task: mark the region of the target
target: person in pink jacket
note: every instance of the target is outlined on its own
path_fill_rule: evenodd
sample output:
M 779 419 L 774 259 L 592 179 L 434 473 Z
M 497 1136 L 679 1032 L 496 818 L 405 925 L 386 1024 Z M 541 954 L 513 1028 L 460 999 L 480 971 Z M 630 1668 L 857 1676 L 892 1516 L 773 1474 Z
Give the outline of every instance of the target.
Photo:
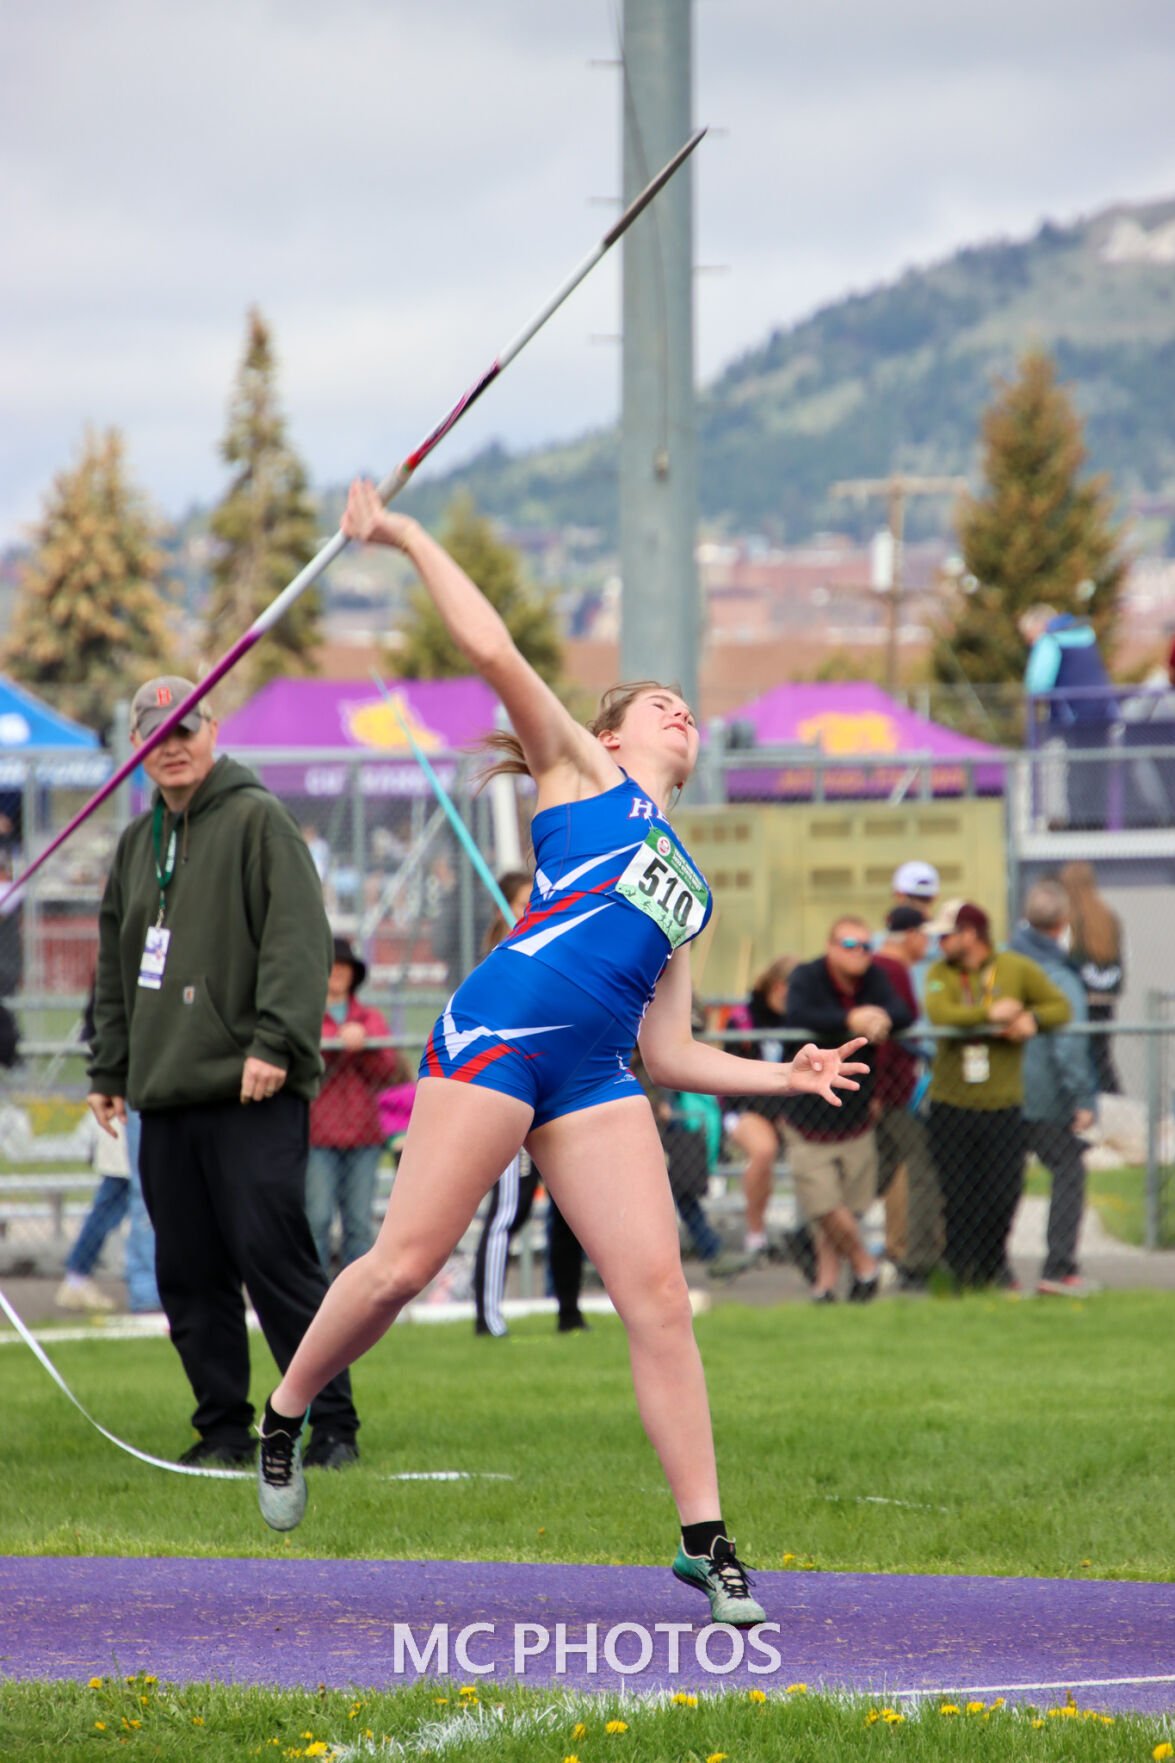
M 373 1206 L 378 1164 L 386 1137 L 381 1120 L 378 1099 L 380 1092 L 403 1081 L 406 1075 L 400 1054 L 393 1048 L 371 1048 L 369 1041 L 389 1036 L 388 1024 L 380 1011 L 360 1001 L 358 994 L 368 969 L 346 938 L 335 937 L 322 1035 L 326 1071 L 321 1089 L 310 1110 L 310 1150 L 307 1170 L 306 1209 L 319 1258 L 329 1277 L 331 1269 L 331 1232 L 336 1209 L 342 1224 L 340 1267 L 347 1266 L 370 1248 L 373 1240 Z

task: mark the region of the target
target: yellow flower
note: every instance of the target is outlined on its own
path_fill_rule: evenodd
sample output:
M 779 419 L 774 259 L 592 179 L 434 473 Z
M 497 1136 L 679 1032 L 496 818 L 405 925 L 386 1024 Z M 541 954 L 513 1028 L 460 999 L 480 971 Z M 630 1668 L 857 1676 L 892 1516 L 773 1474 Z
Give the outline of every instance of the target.
M 951 1703 L 945 1703 L 940 1705 L 940 1715 L 947 1716 L 957 1715 L 959 1711 L 958 1705 Z
M 88 1687 L 94 1689 L 102 1687 L 104 1679 L 100 1677 L 96 1676 L 88 1680 Z
M 1006 1705 L 1006 1698 L 1001 1696 L 994 1699 L 992 1706 L 993 1709 L 1002 1707 Z
M 628 1724 L 620 1720 L 613 1720 L 606 1723 L 605 1728 L 605 1732 L 613 1735 L 626 1733 L 628 1729 Z
M 205 1723 L 204 1718 L 200 1716 L 194 1716 L 192 1719 L 192 1725 L 203 1727 Z
M 762 1690 L 758 1688 L 753 1688 L 747 1691 L 747 1699 L 754 1703 L 765 1703 L 767 1699 L 766 1693 Z M 696 1705 L 696 1697 L 689 1698 L 690 1705 Z
M 985 1708 L 985 1704 L 980 1700 L 973 1700 L 967 1702 L 965 1710 L 967 1714 L 973 1714 L 982 1713 Z
M 571 1735 L 574 1740 L 579 1740 L 586 1736 L 587 1728 L 585 1723 L 581 1722 L 577 1722 L 573 1727 Z
M 888 1707 L 882 1710 L 882 1719 L 891 1724 L 903 1723 L 905 1718 L 903 1714 L 896 1710 Z
M 706 1763 L 727 1763 L 728 1753 L 715 1752 L 707 1756 Z
M 461 1685 L 459 1694 L 464 1695 L 477 1695 L 477 1686 L 471 1685 Z
M 106 1731 L 106 1723 L 102 1721 L 96 1721 L 94 1724 L 96 1730 L 102 1731 Z
M 307 1746 L 304 1754 L 309 1757 L 325 1755 L 332 1748 L 329 1744 L 323 1741 L 317 1741 Z
M 145 1675 L 143 1679 L 144 1684 L 149 1685 L 153 1685 L 157 1683 L 157 1677 L 153 1675 Z
M 1172 1758 L 1175 1754 L 1175 1747 L 1169 1742 L 1164 1742 L 1155 1746 L 1152 1752 L 1154 1763 L 1163 1763 L 1163 1760 Z
M 787 1689 L 787 1694 L 806 1694 L 808 1685 L 802 1682 L 788 1684 Z
M 1038 1717 L 1033 1719 L 1030 1723 L 1033 1728 L 1042 1728 L 1046 1724 L 1044 1719 Z
M 782 1561 L 785 1566 L 793 1562 L 797 1558 L 793 1552 L 785 1552 L 782 1557 Z
M 563 1763 L 580 1763 L 578 1756 L 574 1754 L 569 1754 L 563 1758 Z
M 877 1710 L 872 1709 L 867 1712 L 865 1719 L 866 1726 L 870 1726 L 878 1722 L 880 1716 Z

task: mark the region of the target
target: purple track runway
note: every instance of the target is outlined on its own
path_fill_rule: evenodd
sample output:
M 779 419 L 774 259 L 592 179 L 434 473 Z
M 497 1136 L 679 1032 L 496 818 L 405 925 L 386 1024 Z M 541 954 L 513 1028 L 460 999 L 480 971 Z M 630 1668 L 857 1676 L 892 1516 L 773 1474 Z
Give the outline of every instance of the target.
M 0 1677 L 68 1680 L 145 1671 L 171 1682 L 218 1681 L 289 1687 L 389 1688 L 415 1680 L 423 1668 L 470 1682 L 476 1677 L 597 1690 L 783 1689 L 798 1681 L 818 1689 L 899 1696 L 954 1692 L 1053 1706 L 1071 1689 L 1080 1705 L 1105 1711 L 1167 1712 L 1175 1709 L 1175 1584 L 959 1577 L 763 1573 L 755 1581 L 772 1623 L 753 1638 L 703 1628 L 704 1600 L 661 1568 L 333 1560 L 52 1558 L 0 1557 Z

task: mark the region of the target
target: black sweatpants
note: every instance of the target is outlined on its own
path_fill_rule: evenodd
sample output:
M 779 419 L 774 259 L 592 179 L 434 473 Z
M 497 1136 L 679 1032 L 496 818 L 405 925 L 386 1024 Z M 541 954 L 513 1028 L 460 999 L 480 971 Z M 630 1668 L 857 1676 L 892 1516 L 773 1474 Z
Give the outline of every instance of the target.
M 1042 1271 L 1043 1278 L 1055 1281 L 1078 1274 L 1077 1248 L 1085 1201 L 1085 1143 L 1073 1131 L 1068 1121 L 1052 1122 L 1033 1121 L 1027 1124 L 1028 1146 L 1048 1171 L 1051 1179 L 1051 1193 L 1047 1227 L 1046 1256 Z
M 945 1230 L 945 1260 L 960 1284 L 980 1286 L 1007 1282 L 1011 1277 L 1006 1245 L 1023 1188 L 1027 1133 L 1019 1108 L 984 1111 L 932 1102 L 929 1119 L 929 1141 L 943 1199 Z
M 247 1290 L 273 1357 L 284 1373 L 328 1288 L 305 1213 L 308 1103 L 281 1092 L 267 1101 L 242 1104 L 238 1101 L 143 1112 L 140 1169 L 144 1198 L 155 1230 L 157 1281 L 172 1337 L 197 1401 L 192 1423 L 203 1437 L 235 1445 L 248 1444 L 254 1411 L 249 1398 L 250 1369 L 243 1286 Z M 322 1390 L 311 1408 L 311 1423 L 351 1439 L 360 1425 L 351 1399 L 349 1374 L 344 1371 Z

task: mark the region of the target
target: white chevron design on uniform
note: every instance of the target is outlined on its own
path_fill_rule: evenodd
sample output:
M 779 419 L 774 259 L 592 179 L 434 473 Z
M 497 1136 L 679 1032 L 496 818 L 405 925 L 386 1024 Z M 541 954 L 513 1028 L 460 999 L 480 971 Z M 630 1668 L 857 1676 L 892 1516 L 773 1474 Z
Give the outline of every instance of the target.
M 571 1027 L 571 1024 L 562 1024 L 494 1030 L 480 1025 L 469 1031 L 458 1031 L 451 1014 L 446 1010 L 442 1018 L 442 1033 L 447 1053 L 451 1059 L 455 1059 L 471 1044 L 480 1039 L 512 1039 L 537 1035 Z
M 555 882 L 551 882 L 541 869 L 535 873 L 540 893 L 545 900 L 553 894 L 565 890 L 591 870 L 601 864 L 635 850 L 642 841 L 638 840 L 613 850 L 588 859 L 567 873 Z
M 575 929 L 600 912 L 608 909 L 611 902 L 605 901 L 592 909 L 572 917 L 560 917 L 544 928 L 523 938 L 502 942 L 502 951 L 532 955 L 563 935 Z

